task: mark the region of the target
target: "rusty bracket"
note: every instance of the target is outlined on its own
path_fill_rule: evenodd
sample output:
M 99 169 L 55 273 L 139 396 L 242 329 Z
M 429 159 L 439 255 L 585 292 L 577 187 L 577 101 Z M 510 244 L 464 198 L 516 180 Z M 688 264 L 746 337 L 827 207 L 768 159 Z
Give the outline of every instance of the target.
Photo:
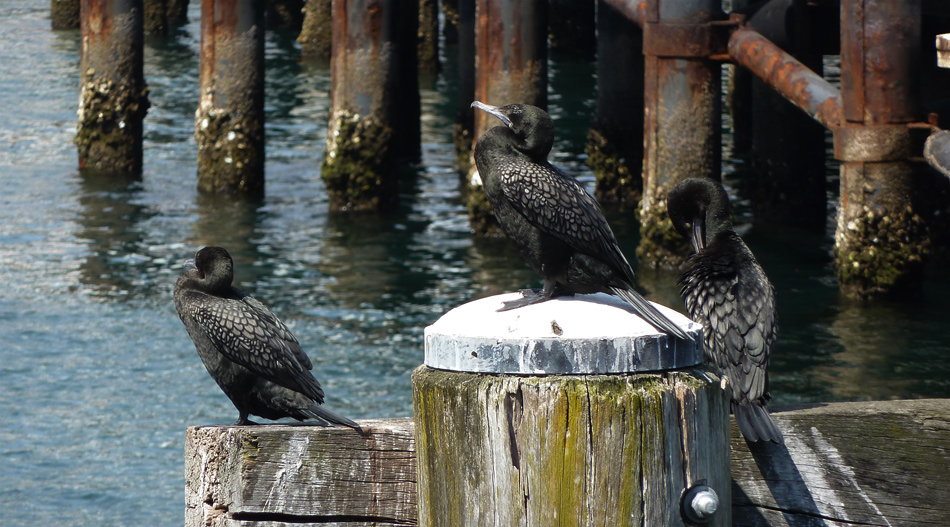
M 695 24 L 687 24 L 656 22 L 646 22 L 643 27 L 643 55 L 667 58 L 712 58 L 716 60 L 728 59 L 728 53 L 727 46 L 731 32 L 745 21 L 743 16 L 732 16 L 729 20 L 717 21 Z

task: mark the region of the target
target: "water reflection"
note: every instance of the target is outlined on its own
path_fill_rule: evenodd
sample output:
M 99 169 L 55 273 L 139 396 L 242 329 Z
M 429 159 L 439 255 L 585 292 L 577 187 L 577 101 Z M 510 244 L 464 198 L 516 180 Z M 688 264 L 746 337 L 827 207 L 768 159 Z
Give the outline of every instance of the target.
M 141 254 L 140 249 L 144 244 L 144 235 L 139 224 L 157 214 L 136 201 L 142 190 L 140 178 L 94 170 L 82 170 L 80 174 L 79 212 L 76 221 L 79 227 L 76 236 L 89 244 L 89 255 L 79 267 L 79 275 L 81 283 L 88 285 L 100 296 L 125 296 L 133 292 L 139 295 L 149 295 L 151 280 L 143 280 L 155 265 L 148 256 Z

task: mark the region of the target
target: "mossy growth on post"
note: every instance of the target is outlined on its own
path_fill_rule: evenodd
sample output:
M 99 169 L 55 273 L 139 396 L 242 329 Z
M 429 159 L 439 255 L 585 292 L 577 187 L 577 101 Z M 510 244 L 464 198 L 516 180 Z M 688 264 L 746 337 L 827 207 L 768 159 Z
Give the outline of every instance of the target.
M 215 194 L 242 194 L 252 196 L 262 196 L 264 191 L 264 123 L 259 121 L 251 112 L 233 112 L 228 109 L 214 107 L 210 101 L 214 99 L 210 95 L 203 98 L 196 116 L 195 136 L 198 147 L 198 189 L 203 192 Z
M 381 123 L 373 116 L 362 116 L 349 108 L 331 115 L 327 136 L 327 146 L 321 165 L 321 174 L 329 193 L 332 208 L 343 210 L 384 210 L 395 206 L 398 200 L 398 179 L 390 154 L 393 132 L 392 128 Z
M 301 44 L 302 56 L 329 60 L 331 56 L 332 40 L 332 0 L 308 0 L 304 8 L 304 17 L 301 31 L 296 41 Z
M 588 156 L 587 163 L 594 173 L 596 180 L 595 196 L 602 204 L 616 204 L 623 208 L 632 208 L 638 206 L 642 193 L 642 179 L 639 162 L 633 168 L 628 162 L 626 157 L 619 146 L 610 141 L 604 133 L 595 127 L 589 131 L 585 152 Z
M 653 202 L 652 206 L 643 206 L 637 211 L 640 222 L 640 242 L 636 250 L 637 257 L 643 262 L 656 269 L 677 269 L 683 266 L 692 251 L 688 240 L 680 235 L 673 226 L 667 212 L 666 197 L 668 190 L 664 190 L 662 194 L 663 198 Z
M 477 171 L 473 171 L 464 187 L 467 191 L 464 198 L 469 214 L 469 221 L 473 234 L 482 237 L 503 237 L 504 234 L 495 216 Z
M 142 122 L 150 105 L 148 98 L 149 88 L 134 82 L 124 83 L 97 76 L 91 67 L 84 73 L 80 93 L 80 104 L 78 114 L 77 134 L 74 140 L 78 150 L 80 168 L 86 168 L 131 174 L 140 174 L 142 169 Z

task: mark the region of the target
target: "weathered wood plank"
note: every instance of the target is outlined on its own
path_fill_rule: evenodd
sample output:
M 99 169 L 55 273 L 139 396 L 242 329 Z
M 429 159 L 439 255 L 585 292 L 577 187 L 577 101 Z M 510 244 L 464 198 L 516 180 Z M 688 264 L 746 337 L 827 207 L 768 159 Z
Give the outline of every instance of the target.
M 733 525 L 741 527 L 791 527 L 871 525 L 898 526 L 945 525 L 945 502 L 950 483 L 950 399 L 825 404 L 791 409 L 773 409 L 773 418 L 786 437 L 786 445 L 748 445 L 732 426 Z M 186 527 L 298 526 L 309 517 L 310 525 L 352 527 L 416 525 L 416 476 L 413 418 L 396 419 L 360 421 L 369 432 L 364 440 L 348 429 L 279 425 L 255 427 L 193 427 L 188 430 L 186 445 Z M 295 483 L 311 489 L 288 491 L 296 497 L 311 492 L 315 499 L 305 516 L 299 516 L 302 502 L 284 498 L 297 508 L 278 510 L 276 495 Z M 306 435 L 310 437 L 302 450 L 306 459 L 296 459 L 290 454 L 292 445 L 300 449 Z M 273 474 L 263 483 L 253 482 L 264 466 Z M 595 448 L 608 449 L 610 441 L 597 441 Z M 250 500 L 267 500 L 274 491 L 267 508 Z M 242 492 L 243 480 L 255 488 Z M 612 481 L 591 482 L 595 485 L 613 485 Z M 322 502 L 319 492 L 333 496 Z
M 273 425 L 242 427 L 188 427 L 186 437 L 186 526 L 232 527 L 285 525 L 396 526 L 417 524 L 414 434 L 411 419 L 360 420 L 366 435 L 360 436 L 355 430 L 339 427 L 328 428 L 294 425 Z
M 734 424 L 732 434 L 733 513 L 735 526 L 762 527 L 829 525 L 915 526 L 947 524 L 946 502 L 950 485 L 950 400 L 916 400 L 826 404 L 773 413 L 774 420 L 786 437 L 784 445 L 761 444 L 749 445 L 740 438 Z

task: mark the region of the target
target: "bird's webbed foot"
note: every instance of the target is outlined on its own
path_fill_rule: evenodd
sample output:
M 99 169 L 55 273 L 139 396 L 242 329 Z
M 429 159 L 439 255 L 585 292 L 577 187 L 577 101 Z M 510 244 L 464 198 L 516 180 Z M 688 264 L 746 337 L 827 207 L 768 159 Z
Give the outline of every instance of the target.
M 503 302 L 502 307 L 497 310 L 499 312 L 506 311 L 526 306 L 543 302 L 559 296 L 573 296 L 573 293 L 563 291 L 555 284 L 546 284 L 544 289 L 540 290 L 530 289 L 523 289 L 519 291 L 523 296 L 520 299 Z
M 258 426 L 259 424 L 248 419 L 248 414 L 241 414 L 238 420 L 234 424 L 233 426 Z
M 522 298 L 510 301 L 503 302 L 501 308 L 497 309 L 498 312 L 506 311 L 534 304 L 546 301 L 550 297 L 545 296 L 540 290 L 525 289 L 520 291 Z

